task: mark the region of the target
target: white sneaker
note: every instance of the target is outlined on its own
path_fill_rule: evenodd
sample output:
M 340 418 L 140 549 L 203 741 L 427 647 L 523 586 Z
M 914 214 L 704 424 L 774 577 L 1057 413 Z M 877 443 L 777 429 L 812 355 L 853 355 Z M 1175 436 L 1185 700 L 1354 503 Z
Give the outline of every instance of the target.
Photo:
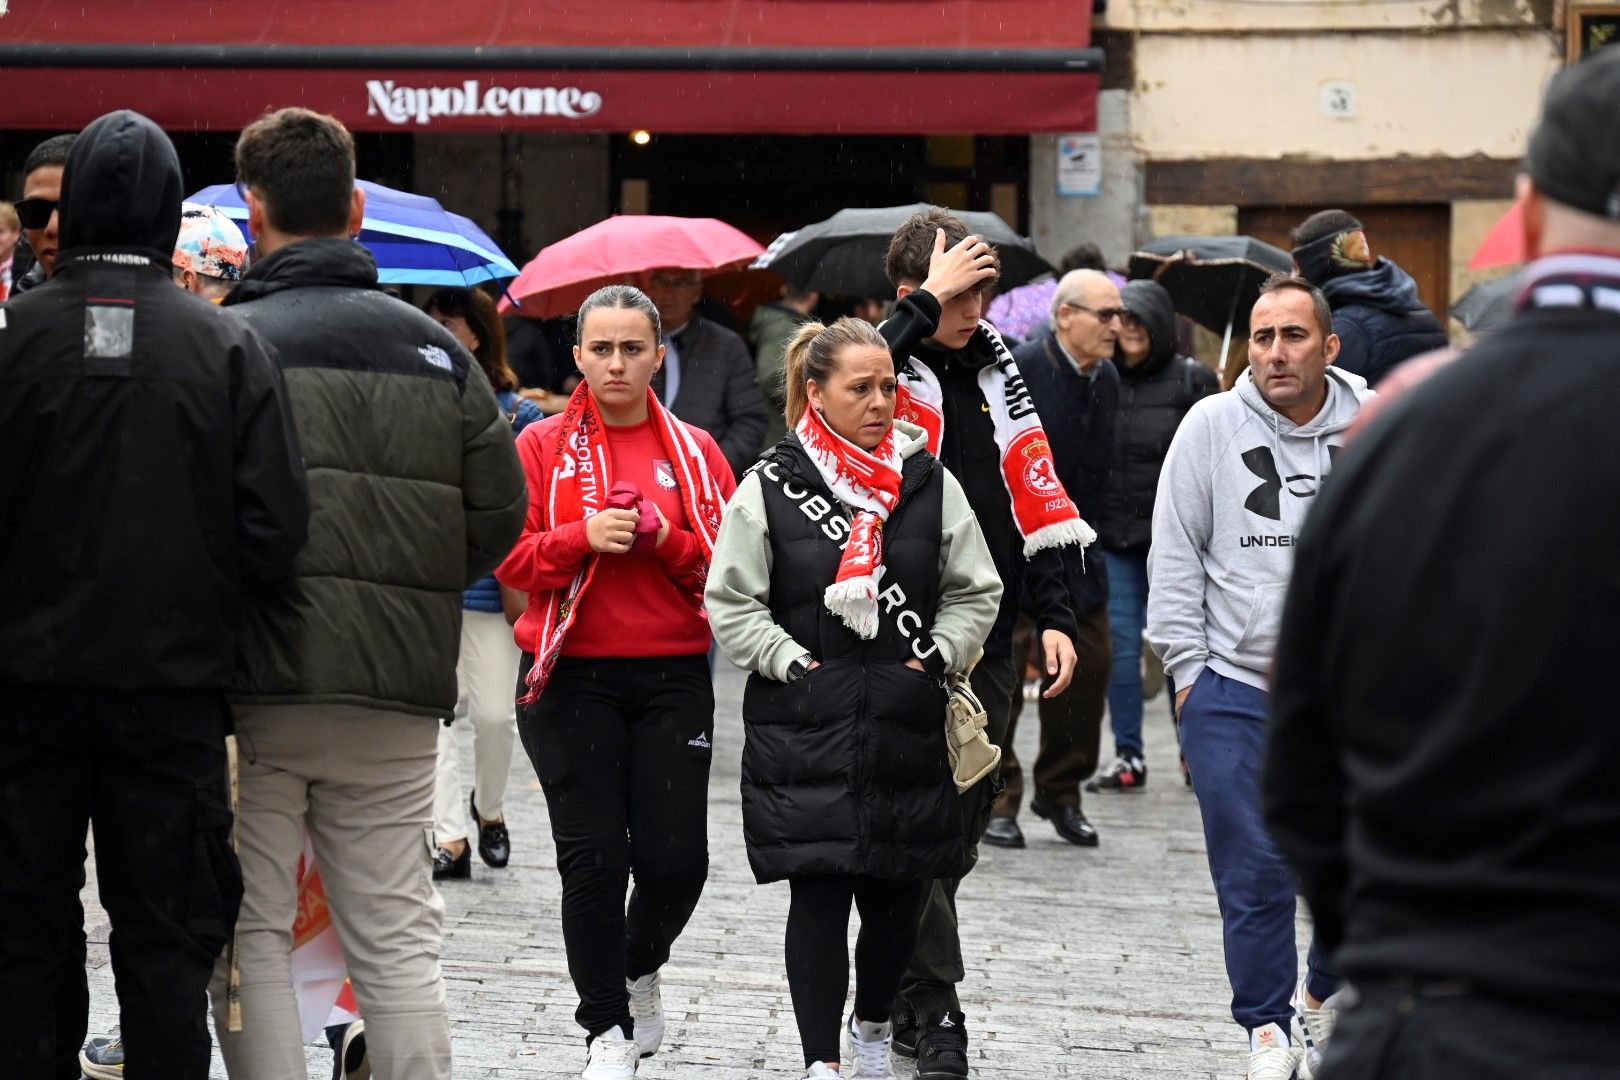
M 841 1072 L 828 1067 L 825 1063 L 817 1062 L 810 1066 L 802 1076 L 803 1080 L 814 1080 L 814 1078 L 841 1078 Z
M 880 1080 L 891 1080 L 894 1076 L 890 1063 L 890 1051 L 892 1035 L 892 1022 L 874 1023 L 857 1021 L 852 1015 L 844 1033 L 843 1056 L 846 1063 L 852 1066 L 852 1070 L 843 1075 L 853 1078 L 876 1078 Z
M 581 1074 L 581 1080 L 630 1080 L 635 1076 L 641 1054 L 636 1040 L 625 1038 L 621 1027 L 615 1026 L 592 1040 L 589 1047 L 587 1064 Z
M 1301 1058 L 1301 1050 L 1290 1045 L 1288 1036 L 1280 1025 L 1273 1023 L 1251 1032 L 1251 1047 L 1247 1076 L 1248 1080 L 1296 1080 L 1298 1066 Z
M 1299 1080 L 1313 1080 L 1320 1065 L 1328 1041 L 1331 1037 L 1336 1023 L 1337 1011 L 1335 1004 L 1336 995 L 1323 1002 L 1320 1009 L 1307 1008 L 1304 979 L 1300 980 L 1293 999 L 1296 1015 L 1291 1025 L 1293 1041 L 1300 1048 L 1301 1056 L 1298 1074 Z
M 629 1011 L 634 1023 L 634 1038 L 640 1049 L 640 1057 L 652 1056 L 660 1048 L 665 1028 L 665 1016 L 661 1001 L 660 974 L 656 971 L 634 980 L 627 980 L 627 989 L 629 993 Z

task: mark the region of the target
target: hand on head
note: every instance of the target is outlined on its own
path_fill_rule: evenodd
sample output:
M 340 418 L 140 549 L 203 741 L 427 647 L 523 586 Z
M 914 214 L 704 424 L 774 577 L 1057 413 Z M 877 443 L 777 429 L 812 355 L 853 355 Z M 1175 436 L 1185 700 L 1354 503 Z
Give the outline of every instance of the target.
M 941 227 L 936 234 L 934 252 L 930 260 L 928 277 L 921 287 L 942 302 L 995 280 L 997 276 L 994 256 L 988 243 L 973 235 L 968 235 L 955 245 L 947 248 L 947 232 Z

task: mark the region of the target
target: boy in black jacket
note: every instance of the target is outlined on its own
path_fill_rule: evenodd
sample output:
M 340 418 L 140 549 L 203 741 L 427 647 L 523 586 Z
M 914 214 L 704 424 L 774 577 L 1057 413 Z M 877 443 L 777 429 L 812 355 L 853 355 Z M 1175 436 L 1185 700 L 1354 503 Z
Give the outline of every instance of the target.
M 886 260 L 886 272 L 899 297 L 895 312 L 882 328 L 904 388 L 909 373 L 930 374 L 941 396 L 936 416 L 926 417 L 904 399 L 895 414 L 931 429 L 931 448 L 962 485 L 980 523 L 1005 589 L 999 613 L 971 682 L 988 713 L 990 740 L 1003 744 L 1020 681 L 1011 654 L 1012 627 L 1020 608 L 1033 616 L 1040 638 L 1043 666 L 1050 680 L 1044 696 L 1053 697 L 1066 690 L 1074 673 L 1076 627 L 1068 593 L 1064 548 L 1046 545 L 1028 557 L 1006 481 L 993 410 L 1033 408 L 1019 378 L 1005 400 L 987 401 L 979 379 L 1005 349 L 992 327 L 980 321 L 1000 270 L 996 253 L 946 210 L 931 208 L 912 217 L 895 232 Z M 894 1049 L 918 1058 L 918 1077 L 967 1077 L 967 1035 L 955 986 L 964 976 L 955 907 L 959 878 L 936 881 L 925 903 L 918 945 L 894 1010 Z M 967 791 L 962 800 L 970 870 L 996 793 L 988 780 Z M 1049 480 L 1058 497 L 1067 502 L 1054 476 Z

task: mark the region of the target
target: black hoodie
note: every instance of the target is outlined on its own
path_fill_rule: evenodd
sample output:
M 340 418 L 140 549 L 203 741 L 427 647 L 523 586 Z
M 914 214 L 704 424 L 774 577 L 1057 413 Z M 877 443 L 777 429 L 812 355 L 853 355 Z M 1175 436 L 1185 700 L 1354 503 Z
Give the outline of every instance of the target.
M 1126 363 L 1122 352 L 1114 360 L 1120 376 L 1112 458 L 1105 484 L 1097 527 L 1103 548 L 1145 554 L 1151 542 L 1153 510 L 1162 463 L 1181 420 L 1196 401 L 1217 391 L 1219 382 L 1211 370 L 1194 359 L 1177 356 L 1174 305 L 1167 291 L 1155 281 L 1129 281 L 1120 289 L 1123 306 L 1145 326 L 1151 343 L 1148 356 L 1134 366 Z
M 63 249 L 53 277 L 0 310 L 0 552 L 0 684 L 117 690 L 226 688 L 232 675 L 243 579 L 271 579 L 289 573 L 306 534 L 308 513 L 303 471 L 279 373 L 261 340 L 236 317 L 172 284 L 170 262 L 179 225 L 181 181 L 178 159 L 164 132 L 140 114 L 121 110 L 96 120 L 79 135 L 65 168 L 60 209 Z

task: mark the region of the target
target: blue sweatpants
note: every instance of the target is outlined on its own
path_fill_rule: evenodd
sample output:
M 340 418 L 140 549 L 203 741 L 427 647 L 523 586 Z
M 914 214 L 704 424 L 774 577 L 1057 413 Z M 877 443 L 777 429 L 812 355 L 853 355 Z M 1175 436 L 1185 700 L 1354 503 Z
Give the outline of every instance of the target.
M 1263 691 L 1205 668 L 1194 683 L 1181 713 L 1181 742 L 1200 807 L 1211 873 L 1222 917 L 1226 967 L 1233 992 L 1232 1015 L 1247 1031 L 1275 1022 L 1288 1029 L 1298 966 L 1295 932 L 1296 900 L 1292 873 L 1263 824 L 1260 790 L 1269 699 Z M 1339 986 L 1339 977 L 1328 968 L 1313 939 L 1307 958 L 1307 988 L 1318 1000 L 1330 996 Z

